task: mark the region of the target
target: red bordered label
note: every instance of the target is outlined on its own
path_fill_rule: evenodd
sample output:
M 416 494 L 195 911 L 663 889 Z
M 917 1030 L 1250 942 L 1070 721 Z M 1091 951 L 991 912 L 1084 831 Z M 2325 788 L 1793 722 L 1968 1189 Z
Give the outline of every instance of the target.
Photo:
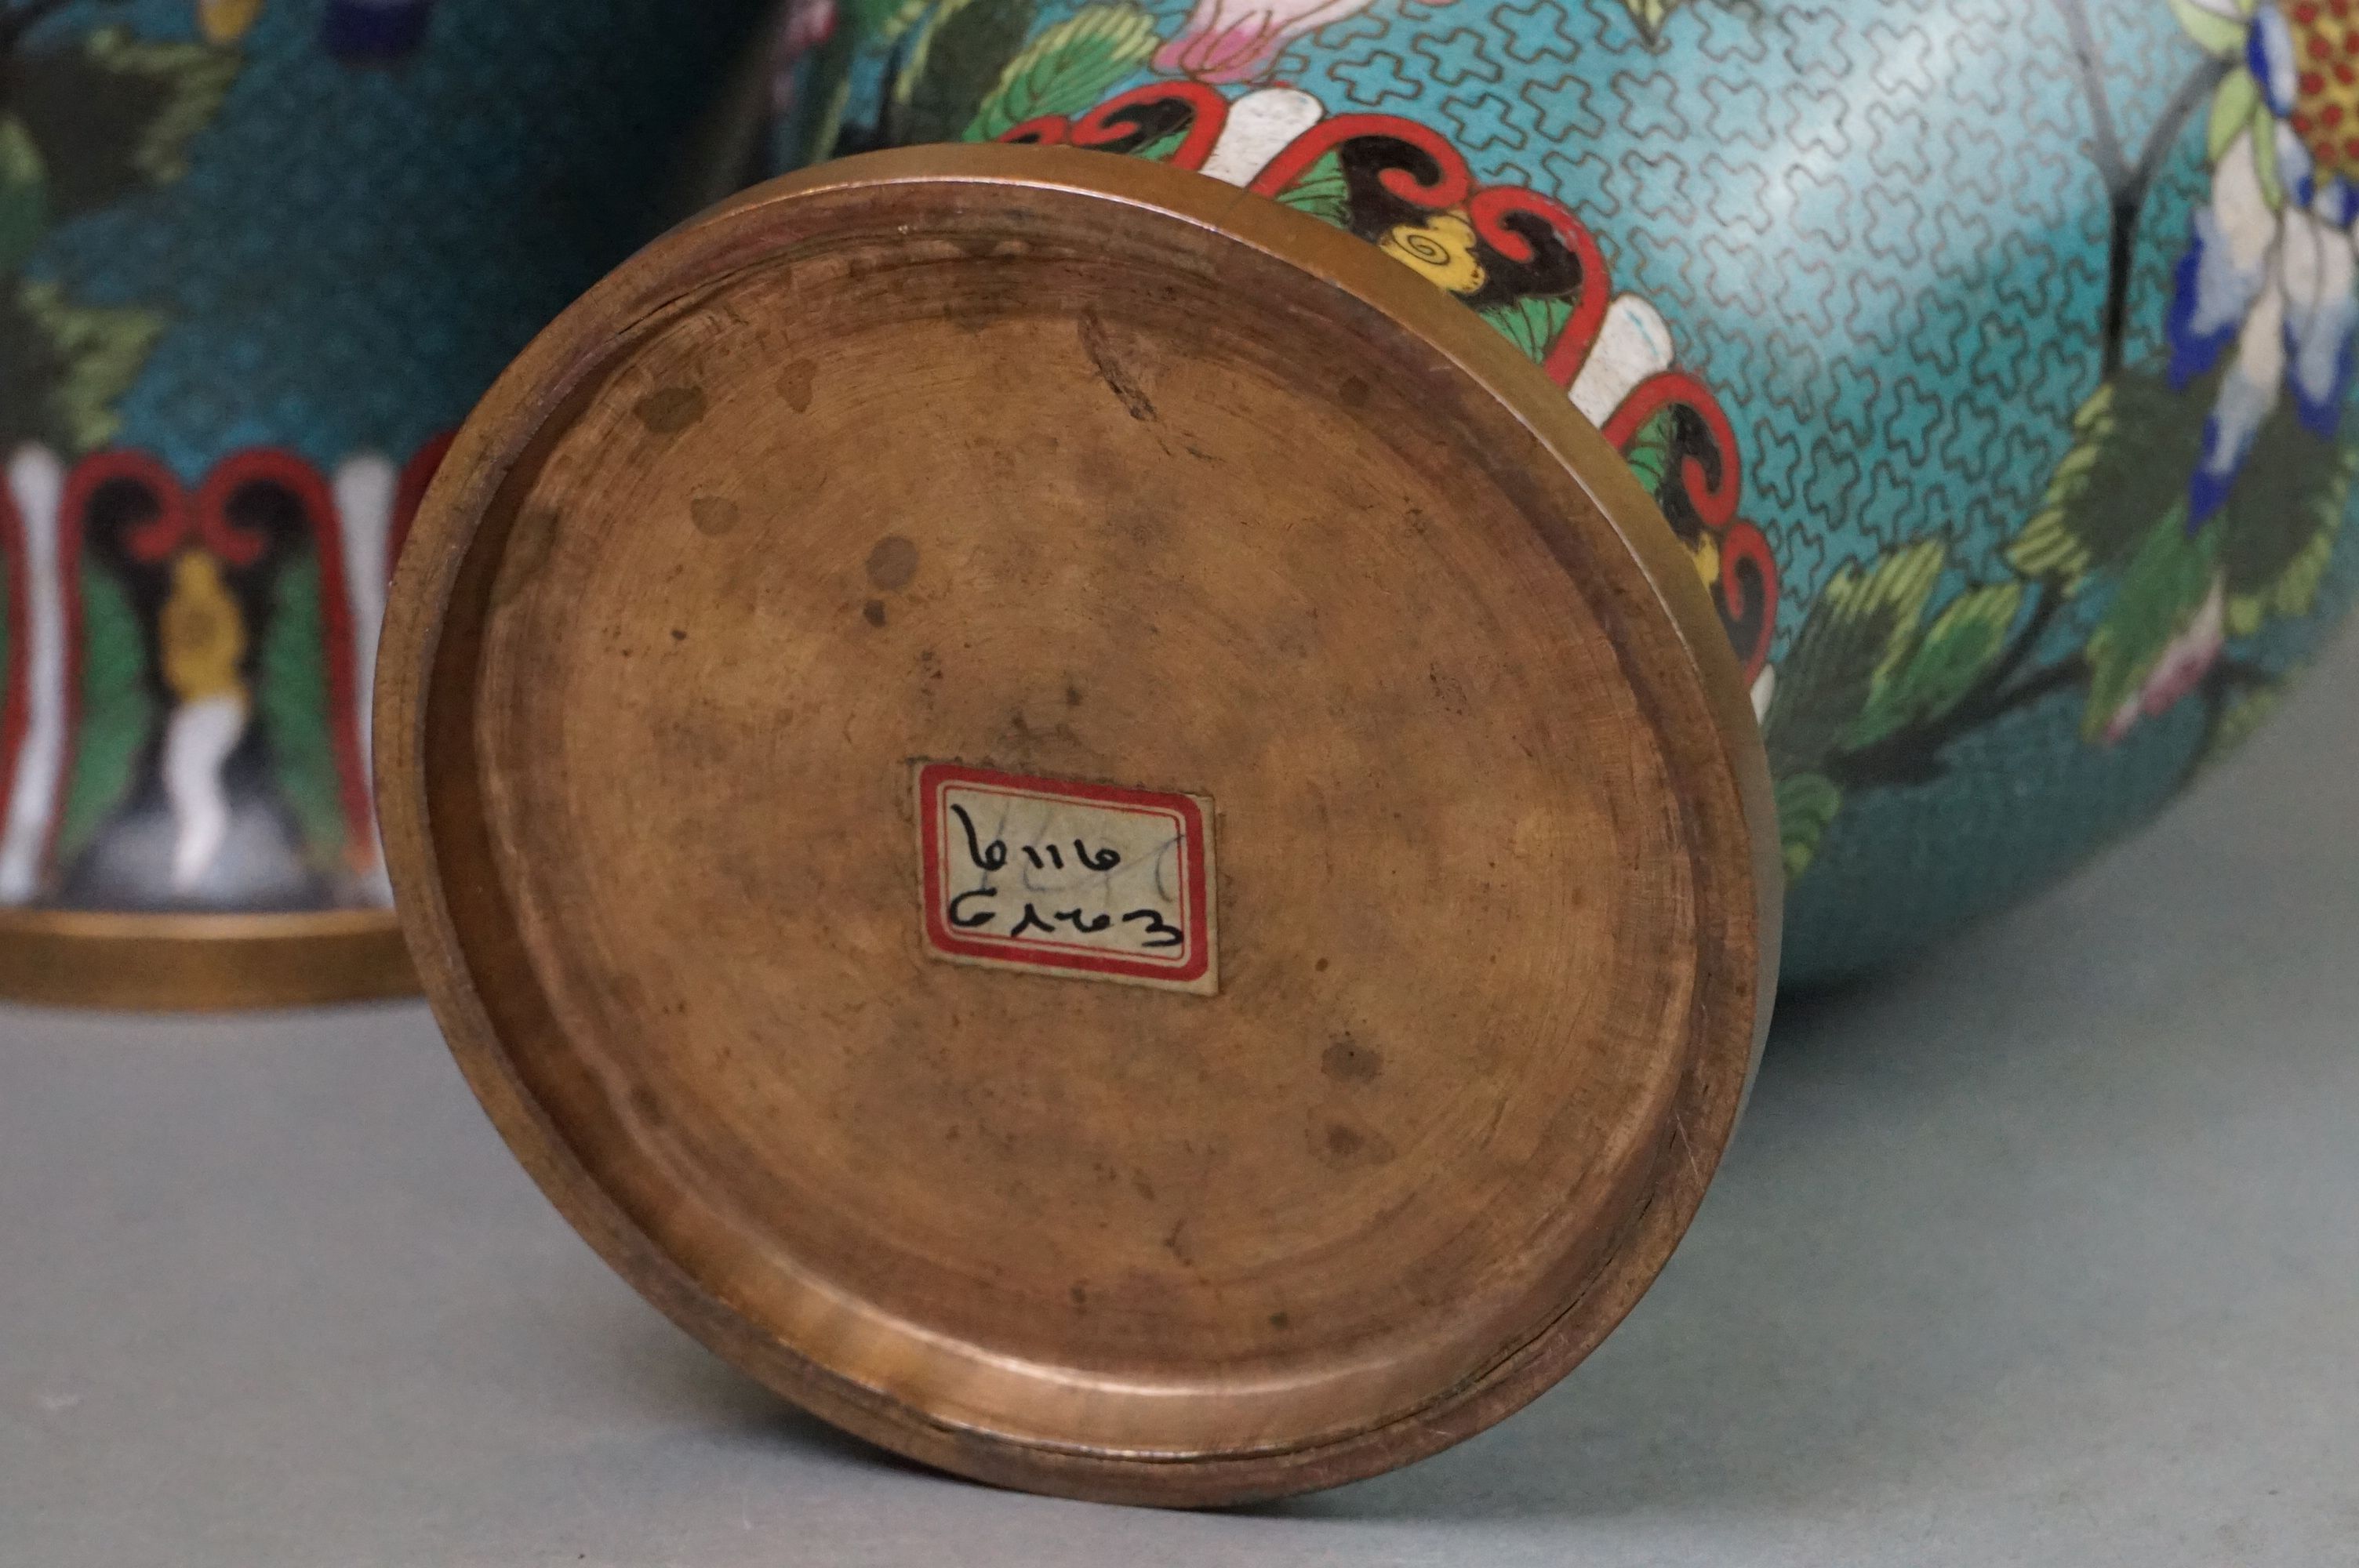
M 1015 774 L 945 762 L 923 762 L 916 767 L 925 939 L 930 954 L 942 960 L 1212 994 L 1217 989 L 1212 890 L 1212 802 L 1201 796 Z

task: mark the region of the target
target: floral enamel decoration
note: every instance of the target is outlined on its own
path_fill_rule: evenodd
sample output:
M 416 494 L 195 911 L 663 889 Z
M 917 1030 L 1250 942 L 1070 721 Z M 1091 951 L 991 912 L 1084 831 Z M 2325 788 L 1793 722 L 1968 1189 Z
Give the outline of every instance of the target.
M 2272 676 L 2234 645 L 2273 620 L 2310 614 L 2339 535 L 2359 458 L 2341 439 L 2341 410 L 2350 386 L 2359 166 L 2359 42 L 2349 0 L 2167 0 L 2202 55 L 2135 143 L 2114 116 L 2095 32 L 2080 0 L 2059 0 L 2087 106 L 2087 149 L 2106 193 L 2115 255 L 2131 254 L 2142 210 L 2187 121 L 2209 103 L 2207 149 L 2213 178 L 2161 308 L 2167 351 L 2158 363 L 2132 358 L 2133 269 L 2114 267 L 2101 319 L 2100 377 L 2072 420 L 2071 439 L 2036 507 L 2000 551 L 2009 575 L 1937 591 L 1958 566 L 1939 539 L 1907 540 L 1842 566 L 1804 613 L 1763 708 L 1790 877 L 1806 872 L 1850 798 L 1936 780 L 1953 767 L 1952 743 L 2066 696 L 2079 697 L 2082 739 L 2108 748 L 2190 703 L 2201 714 L 2184 768 L 2190 773 L 2245 733 L 2275 693 Z
M 834 135 L 835 152 L 924 140 L 929 135 L 1071 146 L 1171 164 L 1273 199 L 1357 235 L 1464 303 L 1535 361 L 1625 457 L 1696 564 L 1761 708 L 1775 681 L 1767 662 L 1777 628 L 1780 571 L 1767 536 L 1742 511 L 1744 461 L 1737 432 L 1710 384 L 1680 357 L 1662 313 L 1642 296 L 1614 289 L 1603 248 L 1579 215 L 1554 196 L 1517 184 L 1483 185 L 1449 135 L 1406 115 L 1331 112 L 1320 97 L 1291 85 L 1219 86 L 1265 78 L 1281 49 L 1328 23 L 1386 2 L 1413 10 L 1426 0 L 1381 0 L 1249 9 L 1207 0 L 1169 38 L 1148 11 L 1125 0 L 1082 5 L 1023 38 L 1009 38 L 995 70 L 938 52 L 940 33 L 996 0 L 919 0 L 912 5 L 851 0 L 845 8 L 867 49 L 887 51 L 888 70 L 874 121 L 845 123 Z M 1107 94 L 1144 72 L 1147 81 Z
M 2106 741 L 2118 743 L 2140 719 L 2160 717 L 2197 691 L 2224 649 L 2226 625 L 2223 589 L 2216 578 L 2192 620 L 2166 644 L 2162 654 L 2139 688 L 2125 699 L 2106 724 Z
M 1766 664 L 1777 617 L 1779 571 L 1765 535 L 1740 513 L 1744 466 L 1736 433 L 1712 388 L 1678 361 L 1669 326 L 1643 297 L 1614 289 L 1603 251 L 1579 215 L 1551 198 L 1522 186 L 1482 186 L 1450 140 L 1415 120 L 1379 114 L 1329 114 L 1315 97 L 1291 87 L 1260 88 L 1233 99 L 1203 81 L 1169 80 L 1131 89 L 1080 114 L 1038 114 L 997 133 L 1005 140 L 1071 145 L 1149 157 L 1209 174 L 1354 232 L 1470 308 L 1535 361 L 1629 462 L 1695 563 L 1761 704 L 1773 683 Z M 975 123 L 988 125 L 1005 118 L 986 102 Z M 1003 85 L 1022 81 L 1011 67 Z
M 142 1006 L 266 1005 L 408 989 L 371 797 L 371 676 L 397 540 L 454 424 L 514 351 L 587 285 L 659 226 L 661 207 L 724 150 L 692 136 L 740 61 L 771 6 L 756 0 L 651 7 L 638 0 L 503 0 L 455 8 L 433 0 L 7 0 L 0 39 L 0 993 L 54 1001 Z
M 2196 212 L 2169 312 L 2170 384 L 2181 391 L 2227 360 L 2190 487 L 2188 526 L 2200 527 L 2218 511 L 2278 397 L 2290 394 L 2304 426 L 2321 440 L 2334 437 L 2351 380 L 2353 331 L 2359 323 L 2353 226 L 2359 206 L 2359 28 L 2353 26 L 2353 0 L 2261 0 L 2246 11 L 2234 0 L 2176 0 L 2190 35 L 2235 64 L 2214 96 L 2209 139 L 2214 168 L 2211 201 Z
M 1266 78 L 1275 68 L 1277 56 L 1291 40 L 1367 8 L 1372 0 L 1200 0 L 1185 25 L 1153 57 L 1156 70 L 1216 83 L 1246 82 Z
M 1776 773 L 1787 871 L 1803 876 L 1854 800 L 1926 786 L 2015 742 L 1981 738 L 2075 710 L 2083 743 L 2121 750 L 2169 718 L 2188 774 L 2242 736 L 2273 697 L 2279 669 L 2240 640 L 2320 609 L 2359 460 L 2342 422 L 2359 319 L 2359 0 L 2160 0 L 2156 22 L 2193 39 L 2129 116 L 2085 0 L 2056 0 L 2080 103 L 2062 105 L 2101 233 L 2102 301 L 2091 319 L 2058 329 L 2090 350 L 2057 362 L 2043 390 L 2078 403 L 2025 510 L 1946 530 L 1834 531 L 1806 511 L 1749 515 L 1745 426 L 1731 418 L 1685 310 L 1613 286 L 1606 255 L 1629 236 L 1592 233 L 1588 189 L 1527 187 L 1528 158 L 1500 163 L 1412 96 L 1397 112 L 1338 112 L 1301 85 L 1272 81 L 1281 55 L 1325 71 L 1354 70 L 1317 30 L 1348 16 L 1372 37 L 1397 32 L 1447 56 L 1460 38 L 1441 0 L 1355 0 L 1281 5 L 1202 0 L 1178 27 L 1128 0 L 1034 10 L 1035 0 L 870 0 L 881 20 L 863 38 L 886 72 L 878 109 L 850 118 L 838 151 L 958 135 L 1092 148 L 1198 170 L 1347 229 L 1462 302 L 1530 356 L 1622 454 L 1693 560 L 1740 657 Z M 2148 208 L 2201 122 L 2209 183 L 2181 247 L 2161 234 Z M 1693 12 L 1666 0 L 1624 0 L 1627 23 L 1647 50 L 1680 47 Z M 1799 602 L 1783 596 L 1784 553 L 1817 537 L 1840 543 Z M 951 29 L 980 37 L 979 7 L 1008 18 L 988 49 L 946 56 Z M 2173 259 L 2161 291 L 2136 258 L 2156 244 Z
M 0 698 L 0 907 L 29 903 L 58 889 L 146 905 L 289 902 L 308 887 L 332 888 L 336 903 L 364 906 L 388 901 L 368 790 L 370 681 L 391 565 L 448 441 L 437 437 L 400 467 L 376 452 L 357 452 L 325 474 L 291 451 L 260 447 L 231 454 L 191 486 L 148 451 L 106 448 L 71 464 L 32 442 L 11 454 L 0 499 L 0 579 L 16 584 L 27 649 Z M 258 734 L 277 765 L 273 788 L 234 779 L 236 757 Z

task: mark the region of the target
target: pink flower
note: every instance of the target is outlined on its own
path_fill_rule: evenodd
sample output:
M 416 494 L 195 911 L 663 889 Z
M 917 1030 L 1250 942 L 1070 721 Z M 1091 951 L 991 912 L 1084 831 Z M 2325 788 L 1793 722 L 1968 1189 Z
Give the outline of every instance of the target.
M 1185 75 L 1213 83 L 1248 81 L 1266 76 L 1273 70 L 1277 56 L 1291 40 L 1365 8 L 1373 0 L 1200 0 L 1181 31 L 1157 52 L 1152 62 L 1156 71 Z
M 770 62 L 771 114 L 781 118 L 794 108 L 801 61 L 821 48 L 832 37 L 839 20 L 836 0 L 789 0 L 773 37 Z
M 838 21 L 836 0 L 795 0 L 788 8 L 779 30 L 778 55 L 788 64 L 818 49 L 832 38 Z
M 2196 689 L 2222 654 L 2225 639 L 2224 593 L 2221 580 L 2215 578 L 2210 592 L 2191 620 L 2170 640 L 2137 690 L 2125 698 L 2109 720 L 2104 736 L 2108 744 L 2119 742 L 2142 718 L 2158 718 Z

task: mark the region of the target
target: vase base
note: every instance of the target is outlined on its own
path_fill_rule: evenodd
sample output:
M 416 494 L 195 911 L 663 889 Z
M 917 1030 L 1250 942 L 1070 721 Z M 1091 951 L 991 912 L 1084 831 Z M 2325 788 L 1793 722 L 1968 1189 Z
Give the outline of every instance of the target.
M 1741 679 L 1691 563 L 1617 457 L 1528 359 L 1411 270 L 1313 219 L 1184 170 L 1067 150 L 967 146 L 853 159 L 768 187 L 643 252 L 547 331 L 477 410 L 420 515 L 389 618 L 376 711 L 386 853 L 428 989 L 469 1080 L 544 1189 L 626 1277 L 709 1346 L 823 1416 L 916 1458 L 994 1482 L 1103 1499 L 1206 1505 L 1293 1492 L 1374 1474 L 1481 1430 L 1549 1385 L 1614 1325 L 1669 1256 L 1726 1140 L 1767 1015 L 1779 894 L 1767 777 Z
M 395 914 L 389 910 L 277 914 L 158 914 L 44 910 L 0 912 L 0 1000 L 31 1004 L 155 1011 L 218 1011 L 313 1005 L 408 996 L 418 989 Z

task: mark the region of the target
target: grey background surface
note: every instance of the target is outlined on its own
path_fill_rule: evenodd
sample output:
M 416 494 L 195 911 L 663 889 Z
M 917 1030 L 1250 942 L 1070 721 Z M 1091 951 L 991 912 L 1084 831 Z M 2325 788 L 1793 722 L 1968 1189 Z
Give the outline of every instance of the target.
M 1783 1013 L 1745 1125 L 1688 1242 L 1627 1325 L 1569 1380 L 1505 1425 L 1408 1471 L 1283 1506 L 1213 1516 L 1125 1511 L 995 1493 L 907 1466 L 807 1420 L 705 1355 L 605 1271 L 510 1162 L 416 1005 L 256 1021 L 114 1020 L 0 1008 L 0 1564 L 43 1568 L 383 1564 L 1193 1563 L 2341 1565 L 2359 1561 L 2359 640 L 2346 639 L 2274 727 L 2150 833 L 2039 902 L 1872 987 Z

